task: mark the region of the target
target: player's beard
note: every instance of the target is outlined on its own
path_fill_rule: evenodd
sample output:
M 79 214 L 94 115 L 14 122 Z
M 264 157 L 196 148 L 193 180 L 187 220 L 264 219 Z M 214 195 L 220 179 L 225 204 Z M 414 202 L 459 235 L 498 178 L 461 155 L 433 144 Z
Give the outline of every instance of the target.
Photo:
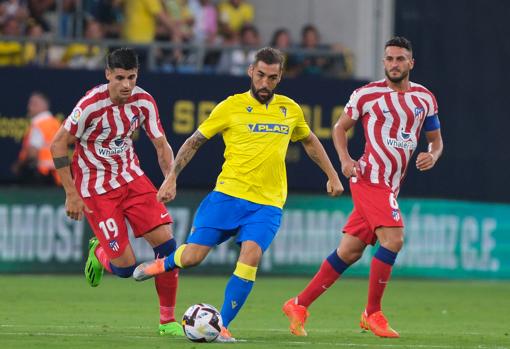
M 256 89 L 252 82 L 251 87 L 251 92 L 253 97 L 262 104 L 265 104 L 270 101 L 274 94 L 274 91 L 272 91 L 266 88 L 261 88 L 263 89 L 256 90 Z M 262 91 L 267 92 L 267 96 L 262 96 L 258 93 Z
M 396 77 L 392 77 L 387 70 L 385 70 L 385 74 L 388 79 L 389 80 L 394 83 L 399 83 L 401 82 L 409 76 L 409 71 L 407 71 L 403 72 L 400 76 Z

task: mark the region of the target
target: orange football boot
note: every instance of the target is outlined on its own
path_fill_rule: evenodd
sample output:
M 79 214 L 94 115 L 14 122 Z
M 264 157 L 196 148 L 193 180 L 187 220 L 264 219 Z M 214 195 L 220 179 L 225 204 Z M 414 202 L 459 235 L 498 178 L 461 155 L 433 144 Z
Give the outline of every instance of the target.
M 375 312 L 369 316 L 366 315 L 366 311 L 364 311 L 361 316 L 360 327 L 365 330 L 369 330 L 373 332 L 376 336 L 390 338 L 399 338 L 400 336 L 398 332 L 392 329 L 382 311 Z
M 367 315 L 366 311 L 362 311 L 364 312 L 361 315 L 361 317 L 359 325 L 363 332 L 364 331 L 369 331 L 369 328 L 367 320 Z
M 221 329 L 221 331 L 219 335 L 215 340 L 215 342 L 224 343 L 232 343 L 236 342 L 236 340 L 232 335 L 231 333 L 226 327 L 222 326 Z
M 303 306 L 296 303 L 296 298 L 292 298 L 284 304 L 282 309 L 285 314 L 288 318 L 290 322 L 289 328 L 291 333 L 297 336 L 307 336 L 307 333 L 304 327 L 306 321 L 309 315 L 307 308 Z
M 143 281 L 156 276 L 165 272 L 166 272 L 164 262 L 164 258 L 156 259 L 151 261 L 145 262 L 141 264 L 136 267 L 133 273 L 133 278 L 137 281 Z

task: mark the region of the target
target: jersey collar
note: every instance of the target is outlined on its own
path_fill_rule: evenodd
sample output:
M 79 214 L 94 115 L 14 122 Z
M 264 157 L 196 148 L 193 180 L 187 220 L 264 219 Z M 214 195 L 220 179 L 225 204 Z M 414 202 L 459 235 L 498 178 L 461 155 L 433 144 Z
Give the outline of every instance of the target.
M 275 101 L 276 94 L 273 94 L 272 98 L 271 99 L 268 103 L 264 104 L 260 103 L 256 98 L 252 96 L 251 91 L 252 90 L 248 90 L 246 93 L 248 97 L 251 102 L 257 105 L 265 105 L 266 109 L 268 108 L 271 103 Z

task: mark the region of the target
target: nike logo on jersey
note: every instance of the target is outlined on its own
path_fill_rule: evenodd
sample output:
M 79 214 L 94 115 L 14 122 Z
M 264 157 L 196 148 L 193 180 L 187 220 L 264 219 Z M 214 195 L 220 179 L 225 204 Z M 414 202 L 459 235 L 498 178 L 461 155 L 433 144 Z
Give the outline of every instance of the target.
M 162 214 L 164 213 L 160 214 L 160 218 L 163 218 L 169 215 L 168 211 L 167 213 Z
M 377 281 L 381 284 L 386 284 L 390 281 L 384 281 L 380 279 Z
M 387 109 L 381 111 L 384 113 L 390 113 L 390 110 L 385 110 Z
M 325 285 L 322 285 L 322 287 L 325 291 L 326 290 L 329 288 Z

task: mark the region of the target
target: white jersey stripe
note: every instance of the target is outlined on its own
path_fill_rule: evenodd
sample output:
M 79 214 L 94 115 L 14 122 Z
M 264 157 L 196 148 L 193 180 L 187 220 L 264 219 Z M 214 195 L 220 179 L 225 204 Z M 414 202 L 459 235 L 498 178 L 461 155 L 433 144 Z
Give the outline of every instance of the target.
M 379 145 L 376 138 L 375 133 L 375 126 L 376 116 L 372 109 L 368 114 L 370 115 L 367 126 L 368 130 L 369 141 L 371 144 L 374 150 L 383 162 L 384 166 L 384 178 L 385 184 L 389 186 L 389 177 L 392 171 L 392 166 L 391 162 Z
M 149 113 L 149 117 L 147 121 L 147 125 L 149 126 L 149 130 L 145 130 L 149 132 L 149 134 L 154 136 L 154 138 L 158 138 L 162 136 L 161 132 L 159 130 L 156 117 L 153 116 L 156 115 L 156 111 L 152 102 L 145 100 L 140 100 L 139 105 L 147 109 Z
M 85 197 L 89 197 L 90 193 L 88 189 L 89 180 L 90 176 L 90 172 L 88 170 L 82 171 L 82 179 L 80 188 L 81 194 Z M 85 163 L 81 157 L 78 157 L 78 164 L 80 168 L 80 169 L 87 169 L 87 167 Z
M 142 175 L 143 173 L 142 169 L 137 165 L 134 159 L 135 159 L 135 155 L 134 152 L 131 151 L 130 154 L 130 168 L 138 175 Z
M 379 182 L 379 166 L 375 160 L 372 154 L 369 154 L 369 155 L 368 159 L 371 166 L 370 179 L 371 183 L 378 184 Z
M 394 118 L 391 112 L 389 113 L 385 113 L 385 118 L 384 123 L 381 129 L 381 137 L 383 141 L 383 146 L 382 144 L 383 151 L 386 150 L 385 155 L 390 154 L 391 158 L 388 157 L 388 160 L 392 163 L 393 161 L 396 162 L 396 169 L 400 168 L 401 163 L 400 156 L 396 150 L 386 144 L 385 140 L 390 138 L 390 134 L 391 126 L 394 122 Z M 388 183 L 393 188 L 393 181 L 394 175 L 396 171 L 393 171 L 392 168 L 386 168 L 384 175 L 385 183 Z M 379 101 L 379 105 L 381 110 L 385 110 L 390 109 L 382 97 Z
M 122 117 L 119 110 L 114 113 L 115 119 L 117 126 L 117 130 L 118 134 L 128 133 L 128 137 L 126 139 L 127 147 L 129 153 L 129 149 L 132 149 L 132 141 L 130 137 L 129 139 L 130 133 L 129 135 L 129 130 L 125 130 L 124 124 L 122 121 Z M 129 172 L 127 172 L 128 165 L 130 164 L 131 160 L 127 158 L 127 152 L 119 154 L 122 161 L 122 166 L 118 174 L 122 176 L 128 183 L 134 179 Z M 126 115 L 131 119 L 133 116 L 130 110 L 131 108 L 126 106 L 122 106 L 123 110 L 126 111 Z
M 405 160 L 403 161 L 401 153 L 396 149 L 390 146 L 386 146 L 387 150 L 391 152 L 395 159 L 397 163 L 397 169 L 394 173 L 391 183 L 391 187 L 394 191 L 399 186 L 400 182 L 402 165 Z M 401 106 L 398 98 L 398 94 L 391 94 L 391 100 L 394 107 L 397 113 L 398 124 L 397 135 L 397 139 L 401 130 L 406 131 L 407 119 L 406 114 Z M 393 122 L 394 121 L 390 121 L 388 128 L 388 134 L 384 136 L 390 138 L 389 131 Z M 402 155 L 403 153 L 405 157 L 405 150 L 402 150 Z
M 119 172 L 119 164 L 114 158 L 110 157 L 105 158 L 111 166 L 111 171 L 112 175 L 110 181 L 109 179 L 109 184 L 114 188 L 120 187 L 120 183 L 117 180 L 117 176 Z M 113 114 L 114 122 L 116 126 L 116 135 L 113 136 L 115 139 L 118 134 L 119 135 L 123 133 L 124 129 L 122 122 L 120 119 L 119 107 L 114 107 L 112 110 Z M 103 123 L 108 123 L 107 118 L 103 119 Z

